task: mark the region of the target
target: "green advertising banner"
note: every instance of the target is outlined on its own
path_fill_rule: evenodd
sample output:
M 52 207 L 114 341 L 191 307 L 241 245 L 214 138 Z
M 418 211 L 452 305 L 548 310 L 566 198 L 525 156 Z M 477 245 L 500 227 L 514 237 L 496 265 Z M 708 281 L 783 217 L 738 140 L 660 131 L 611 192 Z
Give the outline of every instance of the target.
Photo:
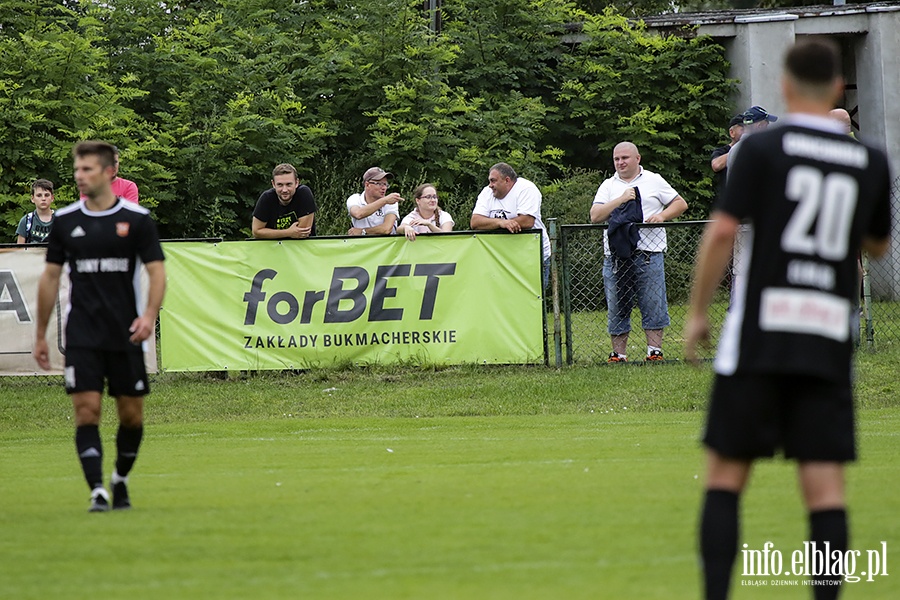
M 346 363 L 387 363 L 448 364 L 481 363 L 526 364 L 544 361 L 540 234 L 530 233 L 514 235 L 472 233 L 420 236 L 412 243 L 401 237 L 341 238 L 275 241 L 221 242 L 165 242 L 168 287 L 160 319 L 160 352 L 163 371 L 302 369 Z

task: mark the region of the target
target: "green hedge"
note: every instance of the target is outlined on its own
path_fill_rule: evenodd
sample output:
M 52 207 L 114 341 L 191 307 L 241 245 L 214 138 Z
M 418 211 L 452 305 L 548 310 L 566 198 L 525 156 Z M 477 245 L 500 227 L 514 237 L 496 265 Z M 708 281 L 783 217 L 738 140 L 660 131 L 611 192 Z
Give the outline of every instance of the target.
M 49 0 L 11 0 L 0 4 L 0 217 L 9 232 L 29 206 L 30 181 L 43 176 L 58 184 L 57 206 L 75 200 L 69 152 L 75 140 L 100 137 L 120 146 L 122 175 L 139 183 L 143 203 L 153 209 L 165 236 L 248 236 L 251 210 L 277 162 L 292 162 L 312 187 L 320 205 L 319 232 L 340 233 L 347 229 L 344 198 L 360 188 L 359 175 L 375 163 L 397 174 L 398 190 L 406 194 L 421 181 L 435 181 L 450 212 L 467 216 L 493 162 L 506 161 L 546 191 L 545 215 L 585 221 L 590 198 L 611 163 L 612 146 L 626 138 L 638 144 L 648 167 L 665 175 L 689 202 L 692 216 L 705 216 L 711 194 L 707 154 L 723 135 L 732 89 L 722 48 L 706 38 L 657 37 L 612 11 L 589 15 L 565 0 L 444 0 L 441 34 L 433 34 L 419 0 L 294 1 L 290 0 L 204 0 L 175 4 L 146 0 L 71 3 Z

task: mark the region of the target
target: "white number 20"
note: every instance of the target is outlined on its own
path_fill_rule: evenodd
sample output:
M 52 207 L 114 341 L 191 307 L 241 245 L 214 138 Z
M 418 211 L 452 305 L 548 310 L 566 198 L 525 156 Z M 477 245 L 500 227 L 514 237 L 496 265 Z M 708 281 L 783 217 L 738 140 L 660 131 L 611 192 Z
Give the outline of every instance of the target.
M 858 185 L 854 177 L 841 173 L 830 173 L 824 176 L 820 170 L 809 166 L 795 166 L 787 175 L 786 197 L 799 203 L 782 234 L 782 247 L 785 251 L 809 255 L 816 255 L 827 260 L 839 261 L 847 256 L 849 241 L 849 232 L 857 202 Z

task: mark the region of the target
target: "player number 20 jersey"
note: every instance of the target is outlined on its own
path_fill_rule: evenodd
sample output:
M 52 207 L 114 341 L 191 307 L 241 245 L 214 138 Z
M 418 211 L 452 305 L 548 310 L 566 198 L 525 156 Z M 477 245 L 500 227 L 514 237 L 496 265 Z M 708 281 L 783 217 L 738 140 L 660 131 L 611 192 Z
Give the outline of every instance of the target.
M 724 376 L 738 372 L 802 373 L 842 382 L 850 378 L 851 310 L 856 310 L 859 293 L 857 255 L 863 236 L 885 239 L 890 233 L 890 177 L 885 154 L 843 134 L 830 131 L 813 117 L 755 134 L 745 140 L 730 173 L 725 194 L 717 209 L 750 223 L 750 233 L 745 237 L 740 259 L 750 261 L 739 269 L 745 276 L 737 279 L 714 368 Z

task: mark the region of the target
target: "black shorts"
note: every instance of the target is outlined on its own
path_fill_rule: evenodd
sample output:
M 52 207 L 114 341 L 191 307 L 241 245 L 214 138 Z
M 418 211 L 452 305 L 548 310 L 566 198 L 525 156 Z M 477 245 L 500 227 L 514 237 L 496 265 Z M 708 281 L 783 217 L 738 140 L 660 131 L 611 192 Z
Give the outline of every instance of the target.
M 143 352 L 131 352 L 111 351 L 81 348 L 66 348 L 64 379 L 67 393 L 90 391 L 104 392 L 104 381 L 108 382 L 108 391 L 111 396 L 143 396 L 149 393 L 149 384 L 144 363 Z
M 741 374 L 730 376 L 717 376 L 714 382 L 703 443 L 726 458 L 751 459 L 774 456 L 777 450 L 783 450 L 784 456 L 802 461 L 848 462 L 856 459 L 854 406 L 850 384 L 841 384 L 810 376 L 771 374 Z

